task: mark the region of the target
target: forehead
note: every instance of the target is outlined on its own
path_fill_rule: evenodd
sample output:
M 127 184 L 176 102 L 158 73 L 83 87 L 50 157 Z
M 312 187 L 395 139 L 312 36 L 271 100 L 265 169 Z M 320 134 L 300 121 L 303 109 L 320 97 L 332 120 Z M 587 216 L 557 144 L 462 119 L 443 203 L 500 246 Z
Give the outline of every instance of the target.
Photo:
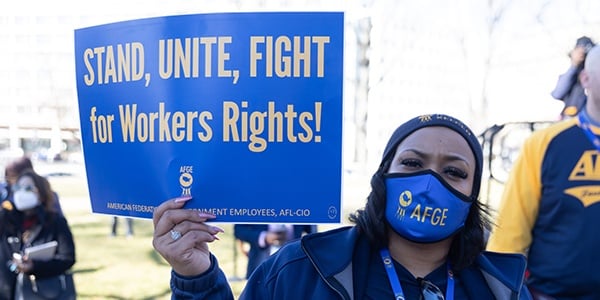
M 466 159 L 474 164 L 475 160 L 475 156 L 466 140 L 458 133 L 446 127 L 433 126 L 419 129 L 407 136 L 399 145 L 397 150 L 412 148 L 418 149 L 423 152 L 428 152 L 453 155 L 458 155 Z
M 5 174 L 9 176 L 13 176 L 14 177 L 18 176 L 18 172 L 14 169 L 10 168 L 6 168 L 5 170 Z

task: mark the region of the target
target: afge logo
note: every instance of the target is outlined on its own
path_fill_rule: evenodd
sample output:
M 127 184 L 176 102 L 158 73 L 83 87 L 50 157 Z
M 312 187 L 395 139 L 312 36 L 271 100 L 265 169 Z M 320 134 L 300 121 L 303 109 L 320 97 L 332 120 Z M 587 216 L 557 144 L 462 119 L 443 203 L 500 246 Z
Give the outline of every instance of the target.
M 409 220 L 414 219 L 422 223 L 427 222 L 434 226 L 446 226 L 445 222 L 447 218 L 448 208 L 438 208 L 420 203 L 417 199 L 417 203 L 409 214 Z M 396 218 L 403 221 L 407 214 L 407 210 L 411 205 L 413 201 L 413 196 L 411 191 L 405 190 L 399 195 L 398 200 L 398 207 L 396 213 Z
M 399 196 L 398 203 L 399 203 L 397 212 L 396 213 L 397 218 L 402 219 L 400 220 L 404 219 L 404 217 L 406 213 L 406 209 L 412 202 L 412 193 L 408 190 L 403 191 Z
M 192 195 L 191 188 L 193 181 L 193 167 L 191 166 L 181 166 L 180 169 L 179 183 L 182 190 L 182 196 Z

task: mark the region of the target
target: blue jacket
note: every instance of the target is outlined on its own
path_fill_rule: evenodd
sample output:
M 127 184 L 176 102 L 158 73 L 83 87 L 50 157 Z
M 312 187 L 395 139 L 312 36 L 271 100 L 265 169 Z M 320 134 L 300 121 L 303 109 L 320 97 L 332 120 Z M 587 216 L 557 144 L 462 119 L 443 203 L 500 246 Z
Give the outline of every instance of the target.
M 563 108 L 561 112 L 561 116 L 568 116 L 573 117 L 583 109 L 587 100 L 587 96 L 585 95 L 584 90 L 579 81 L 578 77 L 583 67 L 575 67 L 571 66 L 564 74 L 560 75 L 555 88 L 551 93 L 552 97 L 553 97 L 564 102 Z
M 300 241 L 289 243 L 266 261 L 253 273 L 239 299 L 303 299 L 354 299 L 354 284 L 367 278 L 368 274 L 352 268 L 365 268 L 357 261 L 353 261 L 354 251 L 360 247 L 368 247 L 368 241 L 359 235 L 356 227 L 346 227 L 304 236 Z M 523 283 L 526 262 L 524 256 L 517 254 L 503 254 L 486 252 L 482 254 L 473 268 L 478 268 L 496 299 L 507 299 L 522 300 L 531 299 Z M 213 263 L 211 269 L 197 277 L 182 277 L 172 271 L 171 286 L 173 299 L 234 299 L 223 272 L 219 268 L 216 259 L 212 256 Z M 353 273 L 358 274 L 354 278 Z

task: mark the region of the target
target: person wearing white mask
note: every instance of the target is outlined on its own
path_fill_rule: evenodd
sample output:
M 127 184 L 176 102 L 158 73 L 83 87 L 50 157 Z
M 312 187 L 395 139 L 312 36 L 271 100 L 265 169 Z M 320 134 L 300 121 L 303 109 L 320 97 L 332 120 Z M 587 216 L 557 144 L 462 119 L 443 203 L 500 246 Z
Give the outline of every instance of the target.
M 43 177 L 31 170 L 25 170 L 18 177 L 15 184 L 11 186 L 13 196 L 12 200 L 4 200 L 1 205 L 0 212 L 0 270 L 0 299 L 17 299 L 19 295 L 17 280 L 19 274 L 37 276 L 38 278 L 59 275 L 69 270 L 75 264 L 75 249 L 74 240 L 68 223 L 64 216 L 53 209 L 55 200 L 53 192 L 48 181 Z M 48 260 L 30 258 L 23 252 L 26 248 L 46 243 L 53 241 L 58 243 L 55 254 Z
M 23 171 L 31 169 L 35 171 L 32 161 L 26 156 L 22 156 L 10 162 L 5 166 L 5 170 L 4 174 L 5 184 L 7 187 L 6 196 L 0 200 L 4 200 L 4 198 L 13 199 L 12 189 L 10 187 L 15 184 L 18 177 Z M 63 213 L 62 208 L 60 204 L 59 197 L 57 193 L 53 191 L 54 203 L 53 209 L 61 214 Z

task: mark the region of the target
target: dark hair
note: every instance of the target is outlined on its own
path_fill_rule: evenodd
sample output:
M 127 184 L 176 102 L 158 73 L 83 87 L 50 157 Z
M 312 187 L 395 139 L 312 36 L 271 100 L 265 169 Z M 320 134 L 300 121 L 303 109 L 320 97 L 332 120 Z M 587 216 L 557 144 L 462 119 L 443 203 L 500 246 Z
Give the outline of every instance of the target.
M 10 177 L 17 177 L 24 171 L 28 169 L 34 170 L 33 169 L 33 165 L 31 161 L 28 157 L 24 156 L 19 158 L 18 158 L 8 164 L 5 168 L 5 180 L 7 180 L 9 176 Z
M 472 195 L 473 201 L 463 229 L 455 235 L 449 253 L 449 260 L 455 270 L 460 270 L 474 263 L 477 257 L 485 248 L 485 232 L 491 228 L 489 209 L 486 205 L 478 201 L 479 189 L 482 174 L 481 161 L 482 153 L 479 145 L 472 145 L 474 141 L 466 133 L 457 131 L 465 128 L 455 126 L 457 120 L 450 117 L 443 116 L 451 119 L 454 125 L 440 119 L 426 124 L 414 119 L 400 126 L 391 137 L 379 167 L 371 179 L 371 190 L 364 208 L 358 210 L 349 216 L 349 220 L 357 225 L 361 233 L 365 234 L 369 240 L 377 249 L 388 245 L 388 228 L 385 217 L 386 203 L 386 189 L 384 177 L 390 166 L 397 147 L 404 138 L 417 130 L 427 126 L 443 126 L 458 132 L 470 145 L 478 164 L 475 170 Z
M 33 181 L 36 188 L 38 189 L 39 199 L 43 207 L 44 211 L 50 211 L 55 212 L 55 202 L 54 204 L 55 199 L 53 190 L 51 188 L 49 181 L 44 177 L 38 174 L 31 169 L 26 169 L 19 174 L 17 181 L 24 177 L 30 177 Z

